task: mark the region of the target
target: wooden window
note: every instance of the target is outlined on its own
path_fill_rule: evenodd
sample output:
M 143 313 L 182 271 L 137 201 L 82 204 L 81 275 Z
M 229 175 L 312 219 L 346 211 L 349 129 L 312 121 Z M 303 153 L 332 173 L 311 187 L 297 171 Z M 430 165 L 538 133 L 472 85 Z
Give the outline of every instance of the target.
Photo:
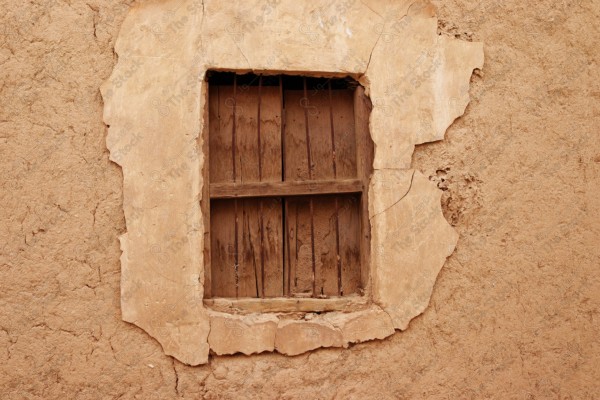
M 282 75 L 258 75 L 211 71 L 207 74 L 208 92 L 204 152 L 207 158 L 203 172 L 205 187 L 201 204 L 205 218 L 205 298 L 324 298 L 363 294 L 368 278 L 369 229 L 367 211 L 367 183 L 371 170 L 373 150 L 368 131 L 369 102 L 362 87 L 350 78 L 318 78 Z

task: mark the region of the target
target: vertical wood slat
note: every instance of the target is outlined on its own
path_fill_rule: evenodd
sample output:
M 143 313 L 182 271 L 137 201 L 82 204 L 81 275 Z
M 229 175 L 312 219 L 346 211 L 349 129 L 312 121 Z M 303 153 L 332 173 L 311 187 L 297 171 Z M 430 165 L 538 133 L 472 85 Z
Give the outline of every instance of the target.
M 214 262 L 213 296 L 232 297 L 278 297 L 283 295 L 283 283 L 281 263 L 283 256 L 282 206 L 280 199 L 240 199 L 228 201 L 213 200 L 212 249 Z M 236 85 L 235 94 L 232 86 L 214 86 L 209 109 L 221 109 L 220 125 L 212 124 L 210 129 L 211 141 L 211 170 L 212 182 L 229 182 L 235 180 L 239 182 L 281 181 L 281 101 L 278 88 L 262 86 L 260 96 L 260 109 L 258 103 L 259 90 L 256 86 L 244 87 Z M 237 295 L 227 288 L 233 280 Z M 232 224 L 234 232 L 228 232 L 227 224 Z M 260 147 L 256 137 L 260 130 Z M 235 128 L 235 143 L 232 136 Z
M 290 276 L 291 282 L 290 295 L 313 295 L 312 258 L 310 220 L 310 208 L 309 199 L 305 197 L 294 197 L 286 199 L 286 205 L 288 209 L 287 228 L 286 235 L 288 244 L 288 258 L 290 269 Z
M 215 201 L 211 201 L 210 209 L 211 217 L 211 243 L 212 295 L 216 297 L 236 297 L 235 262 L 234 253 L 235 249 L 234 244 L 235 237 L 234 226 L 232 216 L 232 209 L 233 201 L 228 201 L 219 200 Z
M 279 91 L 274 87 L 263 87 L 261 93 L 260 124 L 257 123 L 258 107 L 257 101 L 258 93 L 258 88 L 253 86 L 236 93 L 235 108 L 233 88 L 229 86 L 212 86 L 209 102 L 220 116 L 220 121 L 218 125 L 211 123 L 210 132 L 210 183 L 217 183 L 234 182 L 234 176 L 232 156 L 236 153 L 235 170 L 236 181 L 240 183 L 249 182 L 277 182 L 282 180 L 280 133 L 281 125 L 281 115 Z M 235 121 L 236 145 L 232 145 L 232 132 Z M 260 125 L 261 144 L 260 149 L 257 143 L 257 131 Z M 259 176 L 259 158 L 261 161 L 261 176 Z
M 211 248 L 210 197 L 210 186 L 209 167 L 210 163 L 209 140 L 209 133 L 211 130 L 211 125 L 212 121 L 210 100 L 211 96 L 211 89 L 210 85 L 205 85 L 201 94 L 205 104 L 203 116 L 204 123 L 202 127 L 202 134 L 197 138 L 203 142 L 201 147 L 204 158 L 202 170 L 203 186 L 200 205 L 203 219 L 204 241 L 203 251 L 204 269 L 204 298 L 212 298 L 211 255 Z
M 289 205 L 287 199 L 283 199 L 284 213 L 284 219 L 283 230 L 285 238 L 284 239 L 284 257 L 283 261 L 284 269 L 284 279 L 285 295 L 290 297 L 291 293 L 291 261 L 290 238 L 290 230 L 289 226 L 290 221 L 289 216 Z
M 337 274 L 337 283 L 338 295 L 342 295 L 343 291 L 342 280 L 342 268 L 340 252 L 339 214 L 339 210 L 338 197 L 335 197 L 335 212 L 334 216 L 335 220 L 335 235 L 336 239 L 335 246 L 335 250 Z M 336 152 L 335 139 L 334 116 L 332 95 L 331 82 L 329 79 L 328 84 L 329 110 L 330 121 L 332 160 L 332 166 L 334 179 L 337 179 Z
M 211 239 L 211 291 L 213 296 L 236 297 L 236 261 L 235 238 L 235 219 L 233 202 L 210 201 Z M 233 166 L 232 149 L 233 145 L 231 133 L 233 128 L 233 86 L 226 86 L 209 85 L 209 170 L 210 182 L 228 182 L 233 181 Z
M 237 254 L 235 243 L 237 236 L 235 228 L 234 202 L 210 201 L 211 225 L 211 270 L 212 284 L 211 291 L 213 296 L 230 297 L 236 297 L 237 284 L 236 277 L 237 264 L 236 260 Z M 231 133 L 234 125 L 233 100 L 233 86 L 226 86 L 210 85 L 209 102 L 209 148 L 210 182 L 234 182 L 234 173 L 233 169 L 235 149 L 236 144 L 232 139 Z
M 211 217 L 213 221 L 213 234 L 211 250 L 214 261 L 211 266 L 213 271 L 213 297 L 279 297 L 283 295 L 282 272 L 280 261 L 283 255 L 281 243 L 283 236 L 281 221 L 281 202 L 279 198 L 262 199 L 263 207 L 264 240 L 262 244 L 265 256 L 265 262 L 264 295 L 261 291 L 263 284 L 259 265 L 260 261 L 261 244 L 259 231 L 260 215 L 259 209 L 261 200 L 257 199 L 249 199 L 239 200 L 238 209 L 240 224 L 238 230 L 238 241 L 240 245 L 239 264 L 239 271 L 236 296 L 236 282 L 233 268 L 235 261 L 235 225 L 230 223 L 221 223 L 221 221 L 229 221 L 234 209 L 234 199 L 221 200 L 212 200 L 211 205 Z
M 222 135 L 222 129 L 227 130 L 227 124 L 232 122 L 227 114 L 227 108 L 225 104 L 226 96 L 231 92 L 231 88 L 214 85 L 209 85 L 209 132 L 208 136 L 209 146 L 209 182 L 230 182 L 231 173 L 229 167 L 227 152 L 232 145 L 230 135 Z
M 353 226 L 362 222 L 359 213 L 364 204 L 354 195 L 320 196 L 309 199 L 293 198 L 283 202 L 279 198 L 276 206 L 261 204 L 263 200 L 255 199 L 238 200 L 241 213 L 241 223 L 235 236 L 240 244 L 237 252 L 239 267 L 238 296 L 269 297 L 298 294 L 302 289 L 302 281 L 310 277 L 308 291 L 312 296 L 348 294 L 355 292 L 362 286 L 359 272 L 357 285 L 356 272 L 362 262 L 356 262 L 357 254 L 361 254 L 363 245 L 354 246 Z M 308 94 L 306 88 L 302 91 L 284 91 L 283 84 L 276 88 L 278 109 L 280 114 L 277 136 L 269 150 L 269 141 L 264 133 L 262 122 L 266 91 L 255 87 L 237 91 L 234 101 L 230 101 L 224 107 L 235 113 L 235 127 L 232 119 L 218 128 L 235 128 L 236 147 L 221 138 L 220 142 L 229 153 L 231 167 L 229 178 L 240 182 L 275 181 L 267 171 L 272 167 L 278 173 L 277 180 L 286 179 L 298 180 L 336 178 L 352 178 L 362 174 L 358 164 L 361 157 L 355 141 L 360 140 L 360 134 L 354 124 L 359 120 L 351 113 L 357 100 L 350 90 L 323 90 Z M 279 237 L 279 244 L 275 244 L 273 253 L 279 273 L 277 288 L 269 294 L 268 284 L 271 280 L 268 269 L 270 257 L 261 253 L 268 248 L 272 234 Z M 301 113 L 301 122 L 282 125 L 282 100 L 285 95 L 287 118 L 294 119 L 294 107 Z M 264 216 L 274 207 L 278 210 L 278 226 L 273 227 Z M 250 146 L 242 127 L 247 124 L 250 128 L 255 145 Z M 301 92 L 298 100 L 305 99 L 303 106 L 293 107 L 295 92 Z M 213 148 L 209 159 L 211 178 L 214 170 Z M 310 267 L 308 276 L 303 277 L 303 261 Z M 254 108 L 244 100 L 244 96 L 260 106 Z M 217 94 L 223 104 L 228 96 L 222 92 Z M 349 113 L 343 111 L 349 103 L 351 107 Z M 217 227 L 225 218 L 211 224 Z M 310 242 L 310 251 L 307 255 L 306 246 Z M 305 149 L 302 157 L 298 154 L 301 149 Z M 277 160 L 277 166 L 267 160 Z M 213 293 L 213 296 L 232 296 Z M 227 174 L 226 169 L 216 174 Z M 304 134 L 294 136 L 294 131 Z M 228 91 L 225 85 L 219 88 Z M 244 285 L 246 280 L 252 285 Z
M 271 198 L 262 200 L 259 212 L 262 218 L 260 227 L 263 244 L 263 267 L 261 280 L 262 296 L 267 297 L 280 297 L 284 295 L 282 259 L 283 261 L 283 210 L 281 198 Z M 260 96 L 260 116 L 258 126 L 260 130 L 261 143 L 259 149 L 261 164 L 259 179 L 264 182 L 282 182 L 282 166 L 281 162 L 282 156 L 281 140 L 282 120 L 281 97 L 279 88 L 275 86 L 266 86 L 262 85 L 263 80 L 259 78 Z M 258 92 L 259 88 L 253 88 Z
M 311 293 L 315 296 L 324 295 L 330 296 L 354 293 L 358 290 L 356 282 L 360 274 L 355 255 L 360 249 L 359 243 L 351 234 L 335 235 L 340 232 L 360 229 L 359 221 L 349 217 L 357 211 L 348 206 L 348 196 L 319 196 L 313 198 L 312 231 L 311 227 L 310 197 L 287 198 L 288 212 L 286 230 L 286 242 L 290 241 L 287 258 L 291 280 L 290 294 L 295 295 Z M 285 113 L 285 160 L 286 164 L 285 175 L 287 180 L 330 179 L 356 176 L 356 150 L 353 109 L 353 92 L 349 90 L 330 90 L 328 85 L 323 89 L 307 91 L 287 90 L 284 94 L 286 104 Z M 311 163 L 314 167 L 309 175 L 309 153 L 305 150 L 308 142 L 306 135 L 307 126 L 309 131 Z M 314 288 L 309 283 L 312 277 L 313 255 L 312 246 L 314 240 Z M 335 146 L 335 171 L 333 165 L 332 150 Z M 336 207 L 346 214 L 336 216 Z M 345 228 L 340 231 L 338 224 Z M 353 205 L 359 207 L 356 200 Z M 345 158 L 339 159 L 341 153 Z
M 315 252 L 318 256 L 318 269 L 317 276 L 318 282 L 317 295 L 337 295 L 339 292 L 337 278 L 337 267 L 339 250 L 336 249 L 336 212 L 335 203 L 338 196 L 320 196 L 313 199 L 318 205 L 315 215 L 315 240 L 317 244 Z
M 264 221 L 263 216 L 264 208 L 262 199 L 259 200 L 260 236 L 260 246 L 261 284 L 260 297 L 265 298 L 265 262 L 264 239 Z M 261 130 L 261 105 L 262 83 L 262 76 L 260 76 L 259 81 L 257 101 L 257 138 L 258 144 L 257 148 L 259 181 L 262 181 L 262 153 Z M 258 285 L 258 278 L 256 270 L 255 274 L 257 297 L 259 296 Z
M 340 266 L 342 270 L 341 277 L 341 285 L 342 291 L 339 295 L 345 295 L 358 293 L 361 287 L 361 272 L 360 268 L 361 258 L 361 222 L 360 195 L 348 195 L 346 196 L 338 196 L 339 202 L 338 214 L 339 224 L 344 229 L 340 229 Z
M 285 180 L 303 181 L 310 180 L 308 173 L 308 156 L 306 152 L 305 121 L 305 110 L 308 115 L 308 122 L 310 130 L 310 141 L 312 172 L 312 179 L 336 179 L 355 178 L 357 174 L 357 166 L 355 125 L 353 111 L 354 105 L 353 94 L 351 90 L 332 89 L 331 95 L 334 108 L 333 119 L 336 156 L 336 175 L 334 176 L 331 151 L 332 147 L 331 138 L 330 102 L 327 90 L 310 90 L 306 99 L 301 90 L 286 90 L 284 94 L 286 103 L 286 115 Z
M 258 169 L 258 181 L 261 182 L 262 180 L 262 152 L 261 129 L 261 105 L 262 101 L 261 97 L 262 93 L 262 76 L 260 76 L 259 79 L 257 98 L 257 121 L 256 125 L 257 127 L 257 147 Z
M 236 133 L 236 125 L 237 95 L 237 75 L 234 74 L 233 89 L 232 126 L 232 176 L 233 182 L 237 182 L 236 157 L 237 142 Z M 238 210 L 238 200 L 234 198 L 234 227 L 235 231 L 234 236 L 234 266 L 235 288 L 236 298 L 239 297 L 239 240 L 238 235 L 239 231 Z
M 310 212 L 310 233 L 311 253 L 312 275 L 312 295 L 313 297 L 317 295 L 316 290 L 316 271 L 314 225 L 314 202 L 312 196 L 309 200 Z M 306 142 L 307 156 L 308 172 L 309 180 L 313 179 L 312 171 L 313 167 L 311 154 L 310 137 L 310 130 L 308 120 L 308 106 L 309 108 L 307 93 L 307 81 L 305 76 L 303 80 L 304 100 L 307 102 L 304 108 Z
M 284 295 L 283 280 L 283 270 L 281 262 L 283 258 L 283 238 L 284 234 L 282 220 L 283 214 L 281 198 L 271 198 L 262 200 L 263 213 L 264 239 L 263 243 L 264 259 L 264 297 L 280 297 Z
M 360 251 L 360 222 L 359 207 L 360 203 L 358 195 L 349 194 L 347 195 L 327 195 L 314 197 L 314 237 L 317 273 L 316 278 L 316 295 L 334 296 L 339 295 L 336 246 L 335 201 L 339 203 L 338 211 L 339 225 L 345 229 L 340 229 L 339 234 L 340 247 L 339 256 L 341 260 L 343 295 L 356 293 L 360 287 L 359 255 Z M 288 198 L 288 218 L 287 239 L 290 243 L 287 256 L 290 264 L 292 277 L 291 290 L 292 295 L 304 295 L 313 293 L 312 272 L 312 256 L 310 236 L 310 196 Z
M 371 103 L 365 94 L 363 86 L 358 86 L 354 93 L 354 115 L 356 135 L 357 151 L 357 177 L 363 180 L 363 184 L 364 190 L 360 200 L 361 235 L 360 262 L 360 287 L 367 288 L 369 284 L 370 255 L 371 251 L 370 244 L 371 239 L 370 222 L 368 216 L 368 197 L 369 181 L 372 173 L 374 153 L 374 144 L 370 137 L 369 126 L 369 116 L 372 108 Z
M 360 219 L 357 219 L 359 211 L 356 196 L 336 196 L 336 234 L 338 295 L 343 295 L 356 293 L 360 287 L 360 261 L 357 256 L 360 252 Z M 354 115 L 354 92 L 350 90 L 332 90 L 328 84 L 331 115 L 332 143 L 332 149 L 335 148 L 335 177 L 339 179 L 357 176 L 357 136 Z
M 283 270 L 283 278 L 284 296 L 290 296 L 291 292 L 291 275 L 290 238 L 288 233 L 289 209 L 287 199 L 283 198 L 282 201 L 282 212 L 283 216 L 282 221 L 282 230 L 284 234 L 284 238 L 282 242 L 283 246 L 283 256 L 282 260 Z M 285 133 L 286 119 L 283 83 L 283 78 L 280 74 L 278 78 L 278 86 L 280 98 L 281 122 L 280 136 L 281 154 L 281 181 L 285 181 L 286 161 L 286 155 L 285 151 L 286 147 L 286 137 Z

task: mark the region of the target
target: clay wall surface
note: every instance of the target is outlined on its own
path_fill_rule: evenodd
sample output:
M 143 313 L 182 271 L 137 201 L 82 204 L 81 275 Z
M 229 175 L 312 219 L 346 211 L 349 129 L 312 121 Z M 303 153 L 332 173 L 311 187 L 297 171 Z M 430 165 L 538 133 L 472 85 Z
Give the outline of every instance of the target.
M 382 341 L 351 345 L 349 349 L 323 349 L 290 358 L 276 353 L 212 357 L 206 366 L 189 367 L 165 355 L 159 343 L 137 326 L 121 321 L 121 251 L 117 237 L 125 232 L 122 169 L 109 159 L 100 85 L 109 78 L 117 61 L 114 44 L 131 2 L 106 0 L 21 2 L 0 0 L 0 297 L 0 397 L 9 399 L 98 398 L 148 399 L 335 398 L 395 399 L 400 398 L 594 399 L 600 391 L 600 278 L 598 274 L 600 219 L 600 71 L 598 61 L 600 4 L 594 0 L 488 1 L 436 1 L 439 33 L 485 44 L 485 67 L 471 78 L 470 102 L 465 114 L 450 127 L 443 141 L 416 146 L 410 167 L 422 172 L 442 190 L 442 206 L 446 218 L 460 235 L 456 249 L 439 274 L 428 309 L 405 329 Z M 164 171 L 147 171 L 160 183 Z M 114 157 L 127 157 L 127 142 Z

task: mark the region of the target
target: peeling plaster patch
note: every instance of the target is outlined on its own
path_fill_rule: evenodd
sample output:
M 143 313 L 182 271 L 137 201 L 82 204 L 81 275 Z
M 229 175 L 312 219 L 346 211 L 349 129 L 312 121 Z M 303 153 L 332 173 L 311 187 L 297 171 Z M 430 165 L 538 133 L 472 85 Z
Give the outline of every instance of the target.
M 271 314 L 257 314 L 242 316 L 223 313 L 210 312 L 210 323 L 211 329 L 208 340 L 211 349 L 218 355 L 241 353 L 248 355 L 261 352 L 274 350 L 277 327 L 279 320 L 277 317 Z
M 383 339 L 393 334 L 395 330 L 391 319 L 389 315 L 378 307 L 374 306 L 370 309 L 351 313 L 328 313 L 323 318 L 328 321 L 342 332 L 342 339 L 345 347 L 351 343 L 357 343 L 377 339 Z
M 428 304 L 436 278 L 446 259 L 453 251 L 459 236 L 448 224 L 444 218 L 440 206 L 441 192 L 423 175 L 417 171 L 375 171 L 370 190 L 372 237 L 372 263 L 373 293 L 374 301 L 388 313 L 397 329 L 406 329 L 411 319 L 423 312 Z M 406 191 L 382 190 L 376 188 L 383 183 L 392 185 L 388 187 L 411 188 Z M 403 197 L 398 201 L 398 191 Z
M 322 347 L 342 347 L 344 344 L 341 330 L 322 318 L 316 318 L 308 321 L 304 320 L 283 320 L 279 322 L 275 343 L 275 347 L 278 352 L 291 356 L 296 355 Z
M 397 20 L 392 19 L 381 27 L 381 37 L 374 49 L 365 76 L 370 88 L 369 92 L 374 106 L 370 122 L 371 133 L 376 147 L 374 165 L 376 169 L 392 169 L 409 168 L 415 145 L 443 139 L 444 134 L 454 119 L 462 115 L 469 100 L 467 92 L 459 88 L 467 86 L 473 69 L 483 67 L 483 48 L 481 43 L 464 42 L 437 35 L 437 22 L 432 5 L 425 2 L 413 2 Z
M 252 353 L 276 349 L 285 354 L 297 354 L 315 348 L 382 338 L 392 333 L 391 326 L 404 330 L 411 319 L 426 309 L 437 274 L 456 243 L 458 237 L 442 216 L 439 190 L 418 172 L 409 169 L 414 145 L 441 139 L 451 122 L 463 113 L 469 99 L 466 91 L 472 71 L 483 66 L 483 45 L 437 36 L 437 20 L 430 2 L 405 0 L 394 2 L 367 0 L 356 2 L 320 0 L 312 1 L 282 0 L 234 2 L 211 0 L 166 0 L 143 2 L 131 8 L 114 48 L 120 58 L 109 80 L 102 87 L 105 123 L 109 126 L 107 140 L 111 160 L 123 167 L 124 207 L 127 231 L 121 238 L 121 305 L 123 319 L 139 326 L 160 342 L 166 353 L 191 366 L 208 362 L 209 345 L 216 354 Z M 280 320 L 273 316 L 240 317 L 218 315 L 203 306 L 203 224 L 198 202 L 203 183 L 200 172 L 204 159 L 197 141 L 204 123 L 204 74 L 208 68 L 294 72 L 350 73 L 364 84 L 374 106 L 370 119 L 370 130 L 376 149 L 370 195 L 372 300 L 382 308 L 344 314 L 332 313 L 306 320 Z M 250 336 L 233 344 L 227 337 L 226 323 Z M 363 325 L 372 327 L 361 333 L 354 328 Z M 307 18 L 316 9 L 316 18 Z

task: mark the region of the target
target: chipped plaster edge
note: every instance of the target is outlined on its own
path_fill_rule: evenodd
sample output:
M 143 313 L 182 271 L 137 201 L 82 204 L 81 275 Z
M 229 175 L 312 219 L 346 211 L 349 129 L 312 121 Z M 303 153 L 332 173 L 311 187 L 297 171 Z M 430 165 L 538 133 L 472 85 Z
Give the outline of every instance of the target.
M 183 327 L 178 328 L 174 325 L 168 324 L 164 328 L 157 331 L 153 331 L 152 327 L 146 326 L 135 318 L 134 315 L 122 302 L 123 320 L 136 324 L 145 330 L 162 344 L 166 354 L 172 355 L 182 361 L 191 365 L 205 364 L 208 360 L 208 338 L 193 342 L 190 342 L 184 338 L 182 338 L 182 331 L 187 332 L 184 336 L 188 335 L 193 337 L 197 336 L 187 329 L 195 324 L 189 324 Z M 107 94 L 110 89 L 110 80 L 125 58 L 125 53 L 119 59 L 111 77 L 102 85 L 101 92 L 105 103 L 104 110 L 104 121 L 109 127 L 109 133 L 107 136 L 107 146 L 110 151 L 110 160 L 120 165 L 123 169 L 123 163 L 116 159 L 108 141 L 112 137 L 110 127 L 112 120 L 112 106 L 118 106 Z M 121 258 L 122 274 L 122 289 L 128 283 L 126 272 L 128 268 L 128 248 L 127 243 L 129 239 L 128 231 L 119 237 L 122 253 Z M 397 329 L 405 329 L 411 319 L 420 314 L 427 307 L 433 286 L 433 284 L 427 298 L 427 302 L 422 304 L 416 313 L 412 316 L 408 316 L 400 323 L 393 323 Z M 442 133 L 441 137 L 414 143 L 416 144 L 443 139 L 443 135 L 454 119 L 463 114 L 469 101 L 467 92 L 467 99 L 459 114 L 448 122 L 446 127 L 441 126 L 438 132 Z M 372 56 L 379 40 L 376 40 L 371 51 L 365 72 L 361 77 L 361 82 L 365 87 L 368 93 L 370 83 L 366 73 Z M 119 44 L 123 36 L 123 27 L 115 46 L 116 53 L 120 55 L 119 48 Z M 133 19 L 134 11 L 133 9 L 124 21 L 124 26 Z M 386 321 L 392 317 L 386 307 L 384 306 L 385 316 L 381 321 Z M 457 242 L 457 236 L 453 245 L 449 247 L 448 257 L 452 252 Z M 483 67 L 483 55 L 482 44 L 478 43 L 481 48 L 481 62 L 479 68 Z M 178 346 L 172 346 L 168 343 L 174 340 L 180 341 Z M 445 257 L 434 275 L 438 274 L 445 261 Z M 187 352 L 181 348 L 194 348 L 198 351 Z M 353 319 L 356 313 L 347 313 L 348 319 Z M 452 228 L 444 221 L 450 229 L 456 234 Z M 199 172 L 197 182 L 200 182 Z M 205 16 L 203 12 L 202 22 Z M 380 307 L 373 306 L 380 310 Z M 126 217 L 126 227 L 128 222 Z M 345 347 L 350 342 L 344 344 Z M 200 276 L 204 276 L 201 272 Z M 200 126 L 202 130 L 202 123 Z M 435 283 L 435 276 L 433 280 Z

